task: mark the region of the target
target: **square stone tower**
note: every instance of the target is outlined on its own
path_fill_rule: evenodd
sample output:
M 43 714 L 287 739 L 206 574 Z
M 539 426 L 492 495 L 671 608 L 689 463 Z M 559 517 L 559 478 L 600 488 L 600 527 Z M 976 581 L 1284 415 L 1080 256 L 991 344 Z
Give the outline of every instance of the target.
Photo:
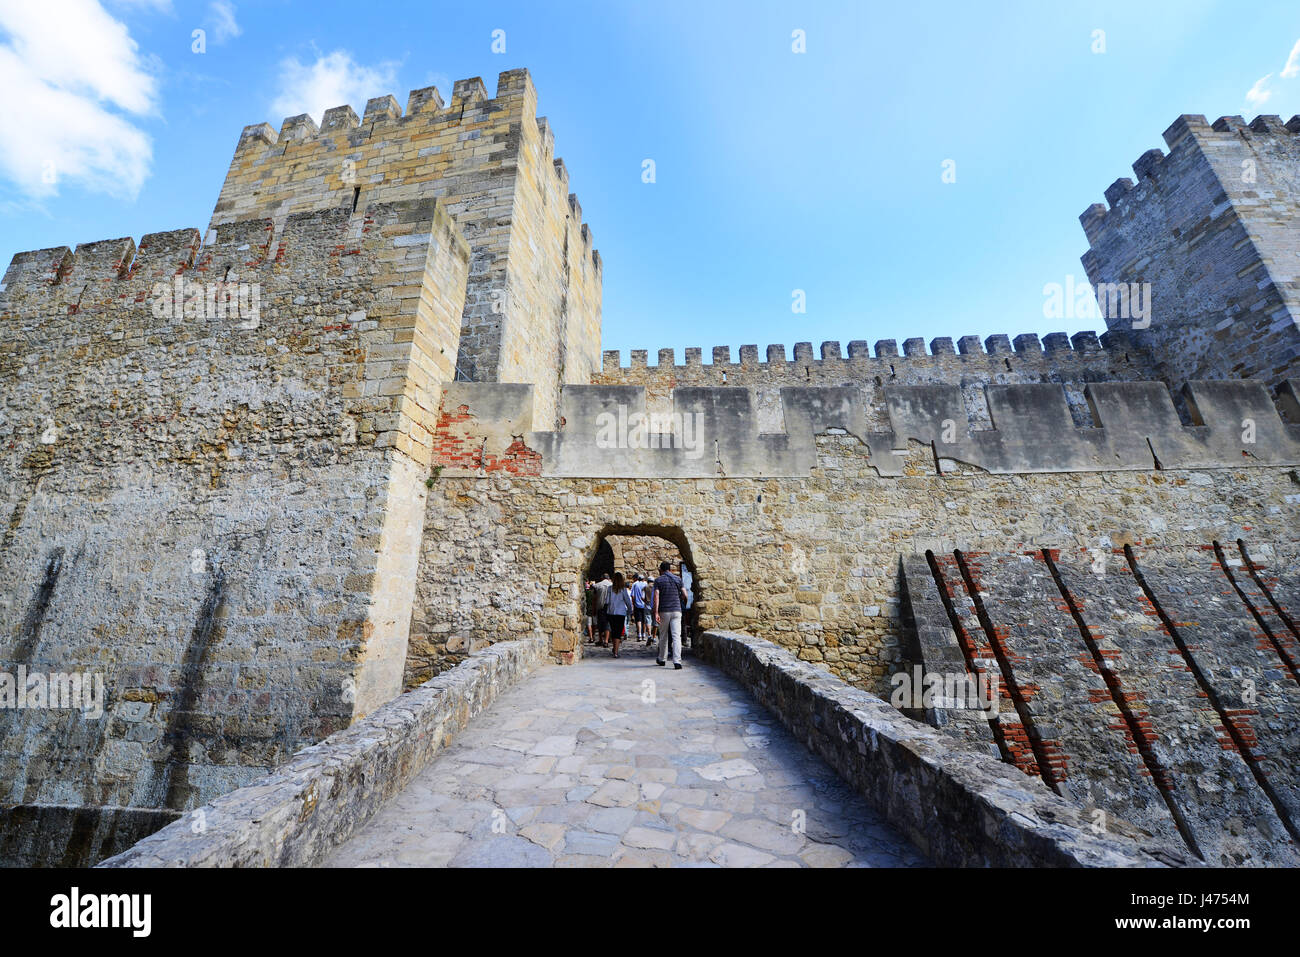
M 501 72 L 495 98 L 489 99 L 481 78 L 456 81 L 449 105 L 433 87 L 410 92 L 405 113 L 391 94 L 370 99 L 360 120 L 347 104 L 326 110 L 320 129 L 307 114 L 285 119 L 278 134 L 265 122 L 244 129 L 211 219 L 212 229 L 251 219 L 271 218 L 279 230 L 290 214 L 335 207 L 359 210 L 371 204 L 437 198 L 451 214 L 472 250 L 455 376 L 460 380 L 535 383 L 535 427 L 549 429 L 558 426 L 558 397 L 562 383 L 587 383 L 599 369 L 602 265 L 576 196 L 568 192 L 568 175 L 562 160 L 553 157 L 554 139 L 545 118 L 536 118 L 536 92 L 527 69 Z
M 1109 328 L 1125 332 L 1149 351 L 1162 378 L 1174 385 L 1190 380 L 1256 378 L 1276 387 L 1300 368 L 1300 116 L 1285 124 L 1276 116 L 1260 116 L 1248 125 L 1240 116 L 1222 117 L 1211 125 L 1201 115 L 1183 115 L 1164 134 L 1170 153 L 1150 149 L 1132 165 L 1139 180 L 1119 179 L 1106 190 L 1107 206 L 1094 203 L 1080 217 L 1091 248 L 1081 259 L 1092 284 L 1150 283 L 1151 309 L 1149 320 L 1116 315 L 1101 302 Z

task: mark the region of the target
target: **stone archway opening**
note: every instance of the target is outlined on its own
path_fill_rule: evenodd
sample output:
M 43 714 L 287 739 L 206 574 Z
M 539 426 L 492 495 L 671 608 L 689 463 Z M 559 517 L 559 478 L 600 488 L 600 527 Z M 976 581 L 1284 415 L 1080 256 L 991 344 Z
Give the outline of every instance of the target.
M 660 562 L 669 561 L 673 572 L 682 578 L 687 594 L 687 604 L 682 621 L 682 651 L 693 648 L 700 631 L 701 593 L 702 587 L 694 555 L 684 532 L 676 526 L 607 524 L 598 532 L 583 567 L 580 587 L 583 591 L 583 624 L 584 642 L 593 637 L 587 628 L 595 629 L 594 616 L 588 616 L 586 604 L 587 584 L 600 580 L 603 573 L 622 572 L 630 584 L 639 573 L 649 582 L 658 576 Z M 637 634 L 630 621 L 627 630 L 629 638 Z M 589 640 L 588 647 L 595 646 Z

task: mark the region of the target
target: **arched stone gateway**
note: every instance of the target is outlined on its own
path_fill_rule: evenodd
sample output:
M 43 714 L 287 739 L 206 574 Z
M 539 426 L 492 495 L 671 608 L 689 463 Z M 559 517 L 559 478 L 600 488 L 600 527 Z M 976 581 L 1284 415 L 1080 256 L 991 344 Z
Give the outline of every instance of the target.
M 585 584 L 599 579 L 602 573 L 620 571 L 631 581 L 636 574 L 642 574 L 652 581 L 658 574 L 659 563 L 666 560 L 672 564 L 674 573 L 680 574 L 687 591 L 687 603 L 683 620 L 683 648 L 688 648 L 701 628 L 700 615 L 703 608 L 699 573 L 686 535 L 679 526 L 641 524 L 632 526 L 622 525 L 606 525 L 595 535 L 590 558 L 583 567 L 579 601 L 580 623 L 585 614 Z

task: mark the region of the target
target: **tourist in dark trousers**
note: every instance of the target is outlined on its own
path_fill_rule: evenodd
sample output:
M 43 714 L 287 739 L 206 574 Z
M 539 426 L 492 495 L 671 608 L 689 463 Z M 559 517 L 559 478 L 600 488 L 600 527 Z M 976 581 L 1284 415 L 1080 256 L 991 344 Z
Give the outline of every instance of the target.
M 605 572 L 594 587 L 596 610 L 596 630 L 601 648 L 608 646 L 608 603 L 612 584 L 609 573 Z
M 638 573 L 631 588 L 634 604 L 634 613 L 637 629 L 637 639 L 646 638 L 648 633 L 646 600 L 647 596 L 647 584 L 644 580 L 644 576 Z
M 615 572 L 609 594 L 607 609 L 608 625 L 612 643 L 612 657 L 619 658 L 619 647 L 624 635 L 627 619 L 632 613 L 634 605 L 632 595 L 621 572 Z
M 670 562 L 660 562 L 659 577 L 654 581 L 653 604 L 653 620 L 659 631 L 659 637 L 656 660 L 657 665 L 664 666 L 670 643 L 675 669 L 681 669 L 681 627 L 684 592 L 681 580 L 670 572 Z
M 647 646 L 655 641 L 657 630 L 653 621 L 653 603 L 654 581 L 647 576 L 644 582 L 644 589 L 643 593 L 645 606 L 644 613 L 645 622 L 644 639 Z

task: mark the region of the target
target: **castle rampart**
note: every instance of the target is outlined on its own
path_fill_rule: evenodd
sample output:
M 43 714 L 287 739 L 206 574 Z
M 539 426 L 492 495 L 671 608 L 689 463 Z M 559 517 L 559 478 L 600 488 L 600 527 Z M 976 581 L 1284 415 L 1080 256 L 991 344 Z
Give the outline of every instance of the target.
M 565 390 L 560 431 L 531 431 L 531 390 L 528 386 L 458 383 L 446 387 L 435 443 L 436 464 L 454 474 L 488 474 L 498 470 L 517 474 L 667 478 L 807 475 L 816 462 L 814 436 L 825 433 L 851 434 L 870 450 L 870 462 L 882 478 L 903 475 L 902 455 L 911 440 L 929 445 L 939 470 L 953 472 L 966 465 L 998 473 L 1103 471 L 1137 469 L 1300 464 L 1300 422 L 1291 420 L 1300 404 L 1300 380 L 1282 383 L 1279 406 L 1260 382 L 1188 382 L 1181 394 L 1193 422 L 1184 425 L 1164 382 L 1093 382 L 1082 385 L 1086 422 L 1078 425 L 1060 383 L 958 386 L 944 384 L 880 386 L 885 418 L 879 423 L 858 386 L 784 386 L 774 390 L 783 428 L 762 428 L 756 388 L 677 386 L 665 408 L 650 409 L 648 388 L 637 386 L 575 386 Z
M 619 351 L 604 351 L 602 372 L 592 380 L 600 384 L 645 386 L 649 409 L 663 412 L 671 408 L 671 391 L 679 386 L 700 387 L 742 386 L 751 390 L 761 431 L 779 431 L 784 427 L 778 391 L 784 387 L 821 385 L 854 387 L 861 394 L 871 431 L 885 431 L 889 428 L 883 391 L 886 386 L 946 383 L 962 387 L 977 428 L 990 428 L 982 386 L 996 384 L 1054 382 L 1063 385 L 1076 425 L 1083 426 L 1090 422 L 1083 387 L 1087 382 L 1144 380 L 1156 377 L 1148 357 L 1122 333 L 1079 332 L 1072 337 L 1060 332 L 1040 337 L 1036 334 L 976 336 L 931 339 L 912 338 L 902 341 L 876 340 L 873 350 L 862 340 L 847 343 L 847 356 L 838 341 L 795 343 L 790 355 L 783 344 L 769 345 L 761 353 L 756 345 L 741 345 L 736 356 L 730 346 L 715 346 L 707 353 L 713 361 L 704 363 L 704 350 L 687 347 L 680 365 L 674 349 L 659 349 L 657 365 L 649 365 L 646 350 L 631 350 L 629 366 L 621 366 Z

